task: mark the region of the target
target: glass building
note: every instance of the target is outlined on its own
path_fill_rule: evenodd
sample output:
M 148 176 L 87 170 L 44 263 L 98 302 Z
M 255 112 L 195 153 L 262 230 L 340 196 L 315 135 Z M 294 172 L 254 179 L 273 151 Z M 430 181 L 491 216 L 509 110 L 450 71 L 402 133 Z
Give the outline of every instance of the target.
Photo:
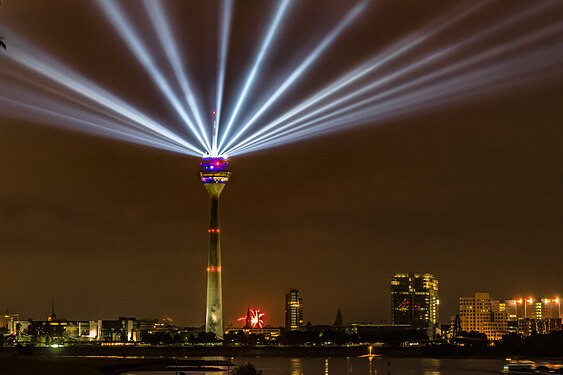
M 427 273 L 398 273 L 391 279 L 391 294 L 392 320 L 393 324 L 409 324 L 414 328 L 428 328 L 429 332 L 433 331 L 438 324 L 439 317 L 438 312 L 439 301 L 438 296 L 438 280 L 434 275 Z

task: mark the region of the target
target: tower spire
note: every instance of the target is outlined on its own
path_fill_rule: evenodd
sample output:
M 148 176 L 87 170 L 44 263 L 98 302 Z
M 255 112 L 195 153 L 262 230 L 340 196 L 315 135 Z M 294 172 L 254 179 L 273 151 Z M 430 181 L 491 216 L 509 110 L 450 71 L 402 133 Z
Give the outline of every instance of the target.
M 343 327 L 343 320 L 341 310 L 339 307 L 338 309 L 335 321 L 333 324 L 333 326 L 338 327 Z
M 51 302 L 51 309 L 47 320 L 50 321 L 56 321 L 56 315 L 54 305 L 54 300 L 52 297 Z
M 216 115 L 216 111 L 212 111 L 213 119 L 213 126 L 212 143 L 211 156 L 213 157 L 217 157 L 218 155 L 218 147 L 217 143 L 218 133 L 218 127 Z

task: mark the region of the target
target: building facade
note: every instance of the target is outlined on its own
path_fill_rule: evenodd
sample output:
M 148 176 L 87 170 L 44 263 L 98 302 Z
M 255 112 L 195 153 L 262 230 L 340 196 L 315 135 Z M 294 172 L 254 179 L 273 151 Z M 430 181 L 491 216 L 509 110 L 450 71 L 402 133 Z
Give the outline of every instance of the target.
M 432 337 L 438 324 L 439 318 L 438 280 L 433 274 L 427 273 L 399 273 L 394 275 L 391 281 L 391 294 L 392 320 L 393 324 L 408 324 L 415 328 L 426 328 Z
M 460 297 L 459 302 L 460 321 L 462 331 L 470 332 L 472 331 L 485 334 L 489 340 L 500 340 L 504 334 L 508 334 L 508 313 L 499 300 L 492 300 L 489 293 L 485 292 L 476 292 L 473 297 Z
M 560 300 L 558 297 L 554 298 L 542 298 L 536 299 L 531 296 L 526 298 L 517 298 L 503 301 L 507 312 L 509 331 L 519 333 L 527 336 L 533 333 L 544 334 L 554 331 L 561 330 L 561 313 Z
M 300 298 L 299 291 L 295 289 L 291 289 L 286 293 L 285 300 L 285 327 L 287 331 L 301 330 L 303 326 L 303 300 L 304 299 Z

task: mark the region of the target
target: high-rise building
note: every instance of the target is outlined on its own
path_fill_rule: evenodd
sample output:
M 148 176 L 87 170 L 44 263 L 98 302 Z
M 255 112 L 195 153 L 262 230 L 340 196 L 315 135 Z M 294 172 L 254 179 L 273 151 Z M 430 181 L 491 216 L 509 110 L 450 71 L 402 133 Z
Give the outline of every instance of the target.
M 210 217 L 210 223 L 208 231 L 209 235 L 209 245 L 207 270 L 207 292 L 206 315 L 206 332 L 214 332 L 217 338 L 223 338 L 222 292 L 222 281 L 221 274 L 222 270 L 221 261 L 220 233 L 219 218 L 219 199 L 220 195 L 231 175 L 231 172 L 227 170 L 228 166 L 227 159 L 220 157 L 205 157 L 201 163 L 200 178 L 210 197 L 211 208 Z
M 299 291 L 295 289 L 291 289 L 286 293 L 285 300 L 285 327 L 287 331 L 300 330 L 303 326 L 303 299 L 299 295 Z
M 532 297 L 523 298 L 518 298 L 504 301 L 508 315 L 509 330 L 513 332 L 517 332 L 524 335 L 529 335 L 533 332 L 540 333 L 548 333 L 555 330 L 561 330 L 561 313 L 560 300 L 558 297 L 552 298 L 542 298 L 536 299 Z
M 532 319 L 552 318 L 555 319 L 561 317 L 560 299 L 558 297 L 554 298 L 542 298 L 536 299 L 532 297 L 525 298 L 517 298 L 505 301 L 507 308 L 510 306 L 510 315 L 515 319 L 527 318 Z
M 476 292 L 473 297 L 459 297 L 459 307 L 461 326 L 462 330 L 468 332 L 474 331 L 485 334 L 489 340 L 500 340 L 504 334 L 508 333 L 508 313 L 499 300 L 492 300 L 488 292 Z
M 439 306 L 438 289 L 438 281 L 436 277 L 429 273 L 398 273 L 391 279 L 391 294 L 392 320 L 393 324 L 409 324 L 415 328 L 428 328 L 431 335 L 438 323 L 439 317 L 438 310 Z

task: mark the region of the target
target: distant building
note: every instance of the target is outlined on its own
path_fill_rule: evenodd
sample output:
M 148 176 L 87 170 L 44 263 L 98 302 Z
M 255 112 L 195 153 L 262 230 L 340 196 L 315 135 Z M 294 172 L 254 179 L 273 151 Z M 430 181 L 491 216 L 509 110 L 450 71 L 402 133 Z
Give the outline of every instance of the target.
M 562 323 L 561 319 L 557 318 L 550 318 L 534 319 L 526 318 L 524 319 L 519 319 L 517 329 L 518 327 L 518 332 L 524 336 L 529 336 L 532 334 L 548 334 L 554 331 L 562 331 Z
M 501 305 L 504 305 L 508 316 L 508 323 L 509 331 L 519 333 L 527 336 L 533 333 L 544 334 L 554 331 L 561 330 L 561 310 L 559 298 L 544 298 L 534 299 L 532 296 L 527 298 L 517 298 L 503 301 Z
M 547 318 L 556 319 L 561 317 L 560 298 L 546 298 L 534 299 L 532 296 L 527 298 L 517 298 L 504 301 L 508 314 L 509 320 L 516 320 L 524 318 L 535 319 L 540 319 Z
M 117 320 L 104 320 L 98 321 L 98 326 L 99 334 L 98 339 L 99 341 L 114 342 L 131 342 L 140 341 L 139 326 L 139 321 L 132 317 L 121 317 Z
M 425 331 L 412 329 L 410 324 L 388 324 L 383 323 L 379 324 L 367 323 L 351 323 L 346 325 L 346 333 L 349 335 L 353 335 L 363 342 L 370 342 L 385 343 L 395 345 L 402 345 L 411 342 L 427 341 L 428 337 Z
M 10 314 L 10 313 L 6 311 L 6 313 L 1 315 L 0 316 L 0 332 L 4 331 L 6 333 L 11 334 L 15 334 L 16 330 L 16 324 L 19 320 L 19 314 Z
M 472 297 L 460 297 L 459 302 L 459 307 L 461 327 L 462 331 L 470 332 L 472 331 L 485 334 L 489 340 L 500 340 L 504 334 L 508 334 L 508 313 L 499 300 L 492 300 L 489 293 L 485 292 L 478 292 Z
M 274 328 L 267 326 L 269 327 L 257 328 L 242 328 L 230 327 L 226 328 L 224 333 L 226 336 L 234 334 L 244 334 L 245 336 L 256 335 L 260 335 L 264 336 L 264 340 L 267 342 L 273 342 L 279 339 L 281 332 L 281 328 Z
M 438 289 L 438 281 L 436 277 L 429 273 L 398 273 L 391 279 L 391 294 L 392 320 L 393 324 L 408 324 L 415 328 L 424 328 L 428 329 L 429 336 L 432 337 L 438 324 L 439 317 L 438 310 L 439 306 Z
M 54 302 L 52 299 L 51 304 L 51 310 L 47 317 L 47 321 L 49 322 L 53 321 L 57 321 L 57 318 L 54 307 Z
M 299 295 L 299 291 L 295 289 L 290 289 L 285 296 L 285 327 L 287 331 L 301 330 L 303 326 L 303 299 Z

